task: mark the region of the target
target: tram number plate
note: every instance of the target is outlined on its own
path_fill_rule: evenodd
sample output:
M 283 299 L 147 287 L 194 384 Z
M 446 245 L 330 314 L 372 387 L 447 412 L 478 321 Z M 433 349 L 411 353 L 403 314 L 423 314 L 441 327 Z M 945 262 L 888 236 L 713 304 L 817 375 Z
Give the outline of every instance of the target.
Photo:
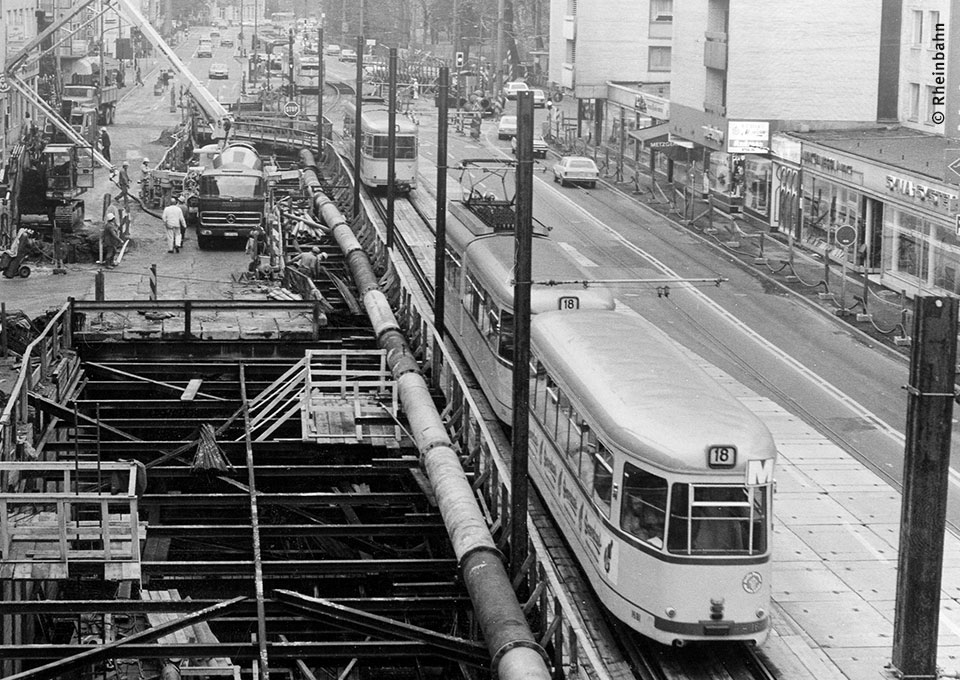
M 578 297 L 574 296 L 561 296 L 558 301 L 558 310 L 575 310 L 580 308 L 580 301 Z
M 711 446 L 708 450 L 708 466 L 711 468 L 730 468 L 734 467 L 736 463 L 737 451 L 736 447 L 732 446 Z

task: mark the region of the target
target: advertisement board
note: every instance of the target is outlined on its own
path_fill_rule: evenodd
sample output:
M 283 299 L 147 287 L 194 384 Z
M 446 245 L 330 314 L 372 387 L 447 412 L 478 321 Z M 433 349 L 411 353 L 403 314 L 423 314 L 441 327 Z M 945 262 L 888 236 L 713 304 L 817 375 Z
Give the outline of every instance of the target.
M 727 135 L 727 153 L 767 153 L 769 149 L 769 121 L 734 121 L 730 120 L 728 124 Z

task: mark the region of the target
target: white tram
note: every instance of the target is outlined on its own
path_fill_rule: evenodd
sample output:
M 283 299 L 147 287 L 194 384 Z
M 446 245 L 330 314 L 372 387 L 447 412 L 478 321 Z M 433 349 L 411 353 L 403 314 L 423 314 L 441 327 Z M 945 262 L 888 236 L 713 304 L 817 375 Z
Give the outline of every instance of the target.
M 300 56 L 297 61 L 296 66 L 296 83 L 298 92 L 303 93 L 318 93 L 320 89 L 320 58 L 317 56 Z
M 381 100 L 376 102 L 363 102 L 361 114 L 361 132 L 362 138 L 360 168 L 360 177 L 363 184 L 372 188 L 387 186 L 388 146 L 388 120 L 389 112 L 387 107 Z M 395 157 L 395 171 L 396 189 L 405 193 L 417 187 L 418 127 L 402 116 L 397 114 L 395 125 L 396 152 Z M 344 102 L 343 134 L 347 155 L 356 163 L 352 157 L 355 131 L 356 107 L 352 102 Z
M 513 314 L 513 278 L 515 239 L 513 231 L 494 231 L 484 225 L 464 207 L 452 201 L 450 213 L 460 218 L 448 222 L 445 258 L 445 325 L 457 343 L 498 417 L 506 423 L 511 423 L 514 333 Z M 574 313 L 584 309 L 614 309 L 614 299 L 609 289 L 601 287 L 589 288 L 577 284 L 541 285 L 537 283 L 553 280 L 582 280 L 587 277 L 559 244 L 541 235 L 535 235 L 532 245 L 531 315 L 554 310 Z
M 619 620 L 660 643 L 679 645 L 692 641 L 763 641 L 769 632 L 773 470 L 777 451 L 765 425 L 674 346 L 671 340 L 646 320 L 618 312 L 585 310 L 575 313 L 551 312 L 533 316 L 531 333 L 530 474 L 602 602 Z

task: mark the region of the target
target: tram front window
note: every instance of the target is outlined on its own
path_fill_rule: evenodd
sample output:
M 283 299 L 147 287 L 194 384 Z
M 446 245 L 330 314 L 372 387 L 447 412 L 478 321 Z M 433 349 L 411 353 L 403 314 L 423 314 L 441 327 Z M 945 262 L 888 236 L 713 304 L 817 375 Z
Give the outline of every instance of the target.
M 671 552 L 698 555 L 729 555 L 762 554 L 766 549 L 767 487 L 674 484 L 672 493 L 668 547 Z

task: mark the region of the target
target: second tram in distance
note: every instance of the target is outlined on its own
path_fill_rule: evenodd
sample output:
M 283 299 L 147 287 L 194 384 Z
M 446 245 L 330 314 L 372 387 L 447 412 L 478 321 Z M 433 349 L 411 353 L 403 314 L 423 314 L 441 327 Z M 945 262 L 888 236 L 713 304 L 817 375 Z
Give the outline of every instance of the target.
M 386 187 L 388 171 L 388 108 L 382 100 L 363 102 L 361 113 L 361 158 L 359 162 L 359 173 L 362 184 L 372 188 Z M 401 192 L 409 192 L 417 187 L 418 127 L 398 113 L 395 120 L 396 127 L 395 134 L 396 153 L 395 158 L 395 173 L 396 189 Z M 356 166 L 357 161 L 353 158 L 356 120 L 356 108 L 354 103 L 345 101 L 343 124 L 344 152 Z

